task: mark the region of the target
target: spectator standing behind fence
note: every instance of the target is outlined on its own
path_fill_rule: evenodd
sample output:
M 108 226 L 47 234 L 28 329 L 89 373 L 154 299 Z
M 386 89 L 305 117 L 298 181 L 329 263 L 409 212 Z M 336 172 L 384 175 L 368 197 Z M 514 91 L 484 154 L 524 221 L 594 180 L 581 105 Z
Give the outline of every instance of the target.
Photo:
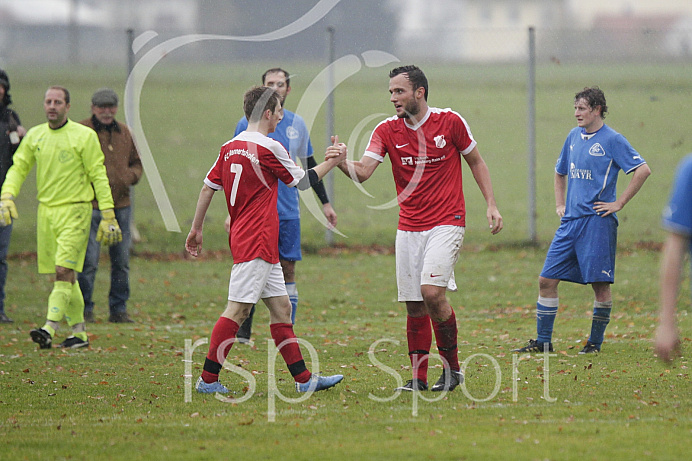
M 48 300 L 47 320 L 44 326 L 30 331 L 31 338 L 42 349 L 51 349 L 54 335 L 64 317 L 73 333 L 59 345 L 65 348 L 81 348 L 89 345 L 84 320 L 84 300 L 75 275 L 82 270 L 87 245 L 92 206 L 91 201 L 96 197 L 103 216 L 97 237 L 100 242 L 111 245 L 121 240 L 121 234 L 113 209 L 113 201 L 104 164 L 104 157 L 94 131 L 67 118 L 70 105 L 70 93 L 65 87 L 53 86 L 46 91 L 43 104 L 47 122 L 29 129 L 14 156 L 14 163 L 7 173 L 0 195 L 0 227 L 9 225 L 18 215 L 14 200 L 29 172 L 36 166 L 36 187 L 39 204 L 37 215 L 37 260 L 39 273 L 55 273 L 55 282 Z
M 559 304 L 558 285 L 562 280 L 585 285 L 591 284 L 594 294 L 592 325 L 590 335 L 580 354 L 600 353 L 612 307 L 611 285 L 614 281 L 618 220 L 616 214 L 635 196 L 651 173 L 649 166 L 623 135 L 618 133 L 604 123 L 607 106 L 604 93 L 597 86 L 578 92 L 574 99 L 574 114 L 578 125 L 568 134 L 555 168 L 554 187 L 557 214 L 562 220 L 548 251 L 539 280 L 539 294 L 536 310 L 537 337 L 528 341 L 526 346 L 512 350 L 516 352 L 536 352 L 553 351 L 552 339 L 553 327 Z M 633 176 L 621 195 L 617 197 L 617 181 L 620 170 Z
M 295 324 L 298 301 L 298 291 L 295 278 L 295 270 L 296 262 L 302 259 L 301 246 L 300 211 L 298 190 L 279 182 L 277 206 L 279 217 L 279 258 L 292 307 L 291 321 Z M 262 85 L 271 88 L 277 92 L 281 98 L 283 117 L 275 131 L 268 136 L 278 141 L 285 147 L 294 161 L 300 160 L 306 169 L 314 168 L 317 164 L 314 158 L 308 130 L 302 117 L 282 107 L 291 89 L 289 72 L 280 68 L 271 68 L 262 75 Z M 337 216 L 328 198 L 323 182 L 321 181 L 312 187 L 323 205 L 323 212 L 331 226 L 337 227 Z M 253 306 L 248 317 L 238 332 L 238 338 L 242 343 L 250 340 L 255 306 Z M 236 126 L 235 137 L 247 128 L 247 118 L 243 117 Z M 225 224 L 228 232 L 229 223 L 228 218 Z
M 130 294 L 129 275 L 129 261 L 131 242 L 131 229 L 130 225 L 132 214 L 130 195 L 131 186 L 137 184 L 142 174 L 142 164 L 134 143 L 131 133 L 127 126 L 115 120 L 118 108 L 118 96 L 111 88 L 101 88 L 92 95 L 91 117 L 80 122 L 96 131 L 105 159 L 105 164 L 114 203 L 115 216 L 122 231 L 122 241 L 108 248 L 111 265 L 111 280 L 108 298 L 109 308 L 109 323 L 133 323 L 127 312 L 127 303 Z M 85 321 L 94 322 L 94 308 L 93 295 L 95 279 L 99 261 L 101 245 L 96 238 L 102 214 L 94 200 L 89 240 L 83 270 L 77 277 L 84 299 L 84 313 Z
M 7 173 L 13 162 L 13 156 L 26 132 L 20 121 L 18 114 L 8 107 L 13 103 L 9 93 L 10 87 L 9 77 L 6 72 L 0 68 L 0 188 L 4 182 Z M 14 322 L 6 314 L 4 305 L 5 295 L 5 286 L 8 270 L 7 258 L 12 229 L 12 224 L 0 228 L 0 323 L 10 323 Z
M 679 165 L 669 202 L 663 213 L 663 226 L 668 232 L 663 252 L 660 275 L 660 302 L 659 325 L 656 333 L 655 348 L 659 358 L 665 361 L 670 361 L 679 353 L 680 349 L 679 333 L 676 326 L 676 305 L 682 277 L 682 269 L 685 253 L 692 255 L 692 155 L 688 155 Z

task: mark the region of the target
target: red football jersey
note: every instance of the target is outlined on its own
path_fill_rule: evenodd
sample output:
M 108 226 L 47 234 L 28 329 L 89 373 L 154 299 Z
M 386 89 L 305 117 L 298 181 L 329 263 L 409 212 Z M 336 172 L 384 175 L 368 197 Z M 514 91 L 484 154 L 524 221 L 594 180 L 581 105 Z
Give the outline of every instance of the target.
M 306 173 L 295 164 L 283 146 L 278 142 L 257 132 L 245 131 L 223 145 L 218 158 L 204 180 L 205 184 L 215 190 L 224 190 L 231 221 L 231 230 L 229 236 L 229 243 L 235 264 L 260 258 L 272 264 L 279 262 L 278 243 L 279 222 L 277 208 L 278 179 L 293 188 Z
M 418 124 L 412 127 L 398 117 L 391 117 L 379 123 L 371 136 L 365 155 L 382 162 L 385 155 L 389 153 L 400 208 L 398 229 L 406 231 L 424 231 L 440 225 L 465 226 L 465 206 L 462 183 L 461 155 L 469 154 L 476 145 L 468 124 L 459 114 L 449 109 L 429 108 L 428 112 Z

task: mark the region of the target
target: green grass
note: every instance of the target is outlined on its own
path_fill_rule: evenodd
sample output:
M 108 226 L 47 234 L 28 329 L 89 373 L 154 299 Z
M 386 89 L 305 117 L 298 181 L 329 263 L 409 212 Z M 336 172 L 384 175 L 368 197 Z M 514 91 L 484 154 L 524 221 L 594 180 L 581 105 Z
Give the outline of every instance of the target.
M 303 206 L 303 241 L 306 255 L 297 272 L 301 300 L 297 333 L 317 349 L 321 371 L 346 375 L 340 386 L 295 404 L 276 399 L 276 421 L 269 422 L 268 315 L 261 308 L 256 320 L 255 348 L 233 347 L 228 361 L 253 372 L 258 386 L 251 399 L 235 406 L 195 394 L 185 402 L 185 343 L 207 338 L 225 303 L 230 263 L 222 224 L 226 210 L 217 196 L 207 221 L 204 243 L 210 257 L 200 262 L 179 259 L 203 177 L 240 117 L 240 97 L 268 64 L 247 62 L 239 66 L 184 67 L 164 60 L 151 74 L 143 89 L 142 122 L 183 233 L 166 233 L 146 178 L 136 188 L 136 221 L 143 238 L 132 261 L 130 313 L 139 321 L 134 326 L 105 323 L 108 274 L 105 260 L 96 282 L 97 323 L 89 325 L 91 349 L 79 351 L 37 351 L 27 332 L 43 323 L 51 280 L 37 275 L 31 252 L 35 250 L 35 181 L 30 177 L 17 201 L 20 217 L 13 231 L 7 303 L 14 324 L 0 326 L 0 459 L 216 459 L 220 457 L 363 459 L 683 459 L 692 448 L 691 389 L 687 358 L 665 367 L 653 358 L 651 341 L 656 323 L 659 221 L 676 164 L 692 147 L 687 124 L 692 117 L 692 76 L 687 65 L 541 66 L 537 75 L 537 141 L 538 247 L 527 246 L 525 69 L 521 66 L 424 66 L 431 83 L 430 105 L 454 108 L 467 118 L 490 169 L 506 230 L 492 238 L 485 228 L 483 200 L 466 168 L 468 213 L 466 245 L 457 268 L 458 293 L 449 294 L 460 326 L 460 358 L 473 356 L 466 371 L 468 393 L 485 402 L 476 402 L 459 389 L 439 402 L 415 401 L 407 394 L 382 403 L 371 397 L 391 398 L 397 380 L 371 359 L 367 351 L 379 339 L 374 358 L 406 379 L 409 373 L 405 337 L 405 310 L 396 300 L 393 255 L 364 250 L 364 246 L 392 247 L 398 211 L 370 209 L 395 197 L 389 165 L 383 165 L 364 186 L 374 197 L 363 196 L 343 175 L 335 175 L 335 203 L 345 251 L 325 251 L 324 231 Z M 518 382 L 512 379 L 513 355 L 509 351 L 535 335 L 536 277 L 557 224 L 552 187 L 554 163 L 568 130 L 574 126 L 572 97 L 580 88 L 597 83 L 604 89 L 611 109 L 606 122 L 625 135 L 649 162 L 654 173 L 634 200 L 621 212 L 614 312 L 602 355 L 585 357 L 576 355 L 589 330 L 592 295 L 589 287 L 561 284 L 561 307 L 555 330 L 556 357 L 550 357 L 548 371 L 542 357 L 517 357 Z M 9 69 L 15 106 L 26 127 L 44 122 L 40 99 L 49 84 L 65 84 L 72 92 L 72 119 L 86 118 L 91 92 L 104 85 L 122 92 L 125 73 L 111 68 L 76 68 Z M 391 114 L 385 69 L 365 69 L 343 83 L 336 95 L 336 130 L 359 158 L 375 119 L 357 134 L 354 128 L 370 114 Z M 322 67 L 297 63 L 288 66 L 296 75 L 287 107 L 295 110 L 306 87 Z M 279 391 L 294 398 L 291 380 L 278 358 L 275 374 Z M 322 109 L 311 134 L 319 159 L 326 138 Z M 682 332 L 690 332 L 689 284 L 685 283 L 680 320 Z M 238 375 L 224 370 L 222 379 L 240 392 L 245 385 Z M 199 375 L 206 345 L 193 354 L 192 376 Z M 546 372 L 549 383 L 550 402 L 543 397 Z M 499 365 L 500 386 L 493 394 L 497 375 L 492 359 Z
M 0 452 L 3 459 L 216 459 L 220 456 L 253 456 L 263 459 L 309 459 L 320 453 L 330 459 L 498 459 L 510 456 L 514 459 L 681 459 L 689 452 L 692 423 L 688 412 L 692 399 L 688 359 L 665 367 L 653 357 L 651 340 L 656 320 L 656 274 L 659 254 L 650 250 L 620 251 L 614 313 L 601 356 L 577 356 L 590 325 L 591 289 L 564 283 L 555 332 L 556 353 L 547 364 L 541 356 L 514 356 L 510 351 L 535 333 L 536 274 L 542 264 L 545 248 L 488 250 L 470 246 L 463 252 L 456 274 L 461 290 L 448 296 L 457 313 L 460 336 L 460 359 L 467 361 L 465 394 L 460 388 L 434 403 L 403 394 L 394 398 L 395 373 L 405 380 L 410 372 L 405 339 L 405 310 L 395 301 L 394 256 L 346 252 L 309 257 L 299 264 L 298 276 L 301 298 L 297 334 L 316 348 L 321 372 L 345 374 L 343 384 L 298 403 L 287 403 L 276 395 L 274 422 L 270 417 L 268 318 L 265 308 L 257 311 L 254 333 L 255 347 L 235 346 L 227 361 L 252 373 L 257 381 L 253 397 L 236 405 L 193 393 L 189 402 L 185 398 L 186 341 L 205 340 L 223 307 L 230 264 L 214 255 L 200 262 L 171 259 L 133 259 L 131 313 L 139 322 L 133 325 L 113 325 L 106 323 L 107 269 L 98 273 L 96 295 L 97 323 L 88 325 L 91 349 L 65 352 L 37 350 L 27 331 L 43 322 L 50 281 L 35 274 L 35 260 L 11 260 L 8 311 L 16 324 L 0 326 Z M 272 379 L 282 396 L 297 398 L 280 356 Z M 221 380 L 240 393 L 248 385 L 238 374 L 223 370 Z M 207 345 L 201 345 L 192 355 L 191 373 L 193 382 L 200 373 Z M 682 332 L 692 330 L 688 306 L 680 315 Z M 436 379 L 441 369 L 433 360 L 430 379 Z M 681 295 L 686 301 L 690 295 L 687 285 Z M 543 394 L 546 374 L 550 392 Z M 518 380 L 511 379 L 516 367 Z

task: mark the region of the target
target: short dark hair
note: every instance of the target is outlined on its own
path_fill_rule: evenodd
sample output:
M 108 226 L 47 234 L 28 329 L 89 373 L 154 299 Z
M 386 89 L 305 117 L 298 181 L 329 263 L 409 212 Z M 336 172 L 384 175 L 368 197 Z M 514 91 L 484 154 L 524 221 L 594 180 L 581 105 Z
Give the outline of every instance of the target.
M 260 120 L 264 111 L 269 110 L 273 113 L 281 103 L 279 94 L 273 89 L 266 87 L 254 86 L 244 94 L 244 112 L 248 122 L 256 122 Z M 255 110 L 258 103 L 261 104 L 261 110 Z
M 55 90 L 59 90 L 63 92 L 65 101 L 66 104 L 70 104 L 70 94 L 68 90 L 64 87 L 57 85 L 56 85 L 49 87 L 48 90 L 54 89 Z
M 601 108 L 600 115 L 602 119 L 605 119 L 605 115 L 608 110 L 604 93 L 598 86 L 590 87 L 586 87 L 581 91 L 576 94 L 574 100 L 577 101 L 580 99 L 584 99 L 588 104 L 591 109 L 593 109 L 598 106 L 602 107 Z
M 428 81 L 423 71 L 415 65 L 408 65 L 404 66 L 398 67 L 390 71 L 389 76 L 391 78 L 401 74 L 406 74 L 408 79 L 411 83 L 414 91 L 421 87 L 425 89 L 424 98 L 427 102 L 428 96 Z
M 278 68 L 273 68 L 266 70 L 262 76 L 262 82 L 263 86 L 265 84 L 266 76 L 271 73 L 283 73 L 285 77 L 286 85 L 288 87 L 290 87 L 290 75 L 286 70 L 276 67 Z

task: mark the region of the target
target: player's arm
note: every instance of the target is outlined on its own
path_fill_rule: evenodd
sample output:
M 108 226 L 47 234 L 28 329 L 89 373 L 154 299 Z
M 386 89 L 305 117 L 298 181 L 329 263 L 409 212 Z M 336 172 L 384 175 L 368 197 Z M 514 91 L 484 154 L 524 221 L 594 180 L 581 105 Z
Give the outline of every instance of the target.
M 659 325 L 656 332 L 655 349 L 659 358 L 665 361 L 670 361 L 675 357 L 680 345 L 679 335 L 676 325 L 676 305 L 679 291 L 684 255 L 690 243 L 689 238 L 679 233 L 669 232 L 665 243 L 661 262 L 659 286 L 659 302 L 660 306 L 659 317 Z
M 205 184 L 200 192 L 192 224 L 191 229 L 186 239 L 185 247 L 188 253 L 195 257 L 196 257 L 201 253 L 203 240 L 203 228 L 204 220 L 214 194 L 215 190 Z
M 2 195 L 8 194 L 17 197 L 26 178 L 35 165 L 36 160 L 35 155 L 35 144 L 34 142 L 35 136 L 32 136 L 22 141 L 13 156 L 12 161 L 12 165 L 7 172 L 6 177 L 2 185 Z
M 364 155 L 360 161 L 346 160 L 339 165 L 338 168 L 354 181 L 360 183 L 366 181 L 373 173 L 380 163 L 371 157 Z
M 14 200 L 17 196 L 25 179 L 35 163 L 34 151 L 30 146 L 31 140 L 21 143 L 13 156 L 13 164 L 8 170 L 0 192 L 0 227 L 4 227 L 10 225 L 13 219 L 18 219 L 18 214 Z
M 616 200 L 615 202 L 594 202 L 594 209 L 600 216 L 604 217 L 621 210 L 638 192 L 646 180 L 651 174 L 651 170 L 648 164 L 642 164 L 635 170 L 631 179 L 628 185 L 620 196 Z
M 567 179 L 567 175 L 562 175 L 556 172 L 554 180 L 554 189 L 556 208 L 556 213 L 560 218 L 564 217 L 566 210 L 566 201 Z
M 333 136 L 331 140 L 335 143 L 328 147 L 325 156 L 325 161 L 308 170 L 301 180 L 297 183 L 296 187 L 301 190 L 305 190 L 315 185 L 331 170 L 345 160 L 347 153 L 347 148 L 345 144 L 338 142 L 338 136 Z
M 322 204 L 324 215 L 331 226 L 336 227 L 337 223 L 337 215 L 329 200 L 324 183 L 321 179 L 318 183 L 312 186 L 314 191 Z M 309 169 L 316 167 L 317 163 L 313 156 L 308 156 L 305 160 L 301 159 L 306 167 Z
M 82 149 L 82 160 L 85 171 L 89 180 L 93 187 L 95 196 L 101 211 L 106 210 L 111 210 L 115 207 L 106 170 L 104 163 L 105 158 L 95 131 L 89 130 Z
M 475 146 L 472 151 L 463 156 L 470 168 L 475 180 L 479 187 L 486 201 L 487 206 L 487 210 L 486 214 L 490 230 L 492 234 L 496 234 L 502 230 L 503 226 L 503 220 L 496 204 L 491 180 L 488 167 Z

